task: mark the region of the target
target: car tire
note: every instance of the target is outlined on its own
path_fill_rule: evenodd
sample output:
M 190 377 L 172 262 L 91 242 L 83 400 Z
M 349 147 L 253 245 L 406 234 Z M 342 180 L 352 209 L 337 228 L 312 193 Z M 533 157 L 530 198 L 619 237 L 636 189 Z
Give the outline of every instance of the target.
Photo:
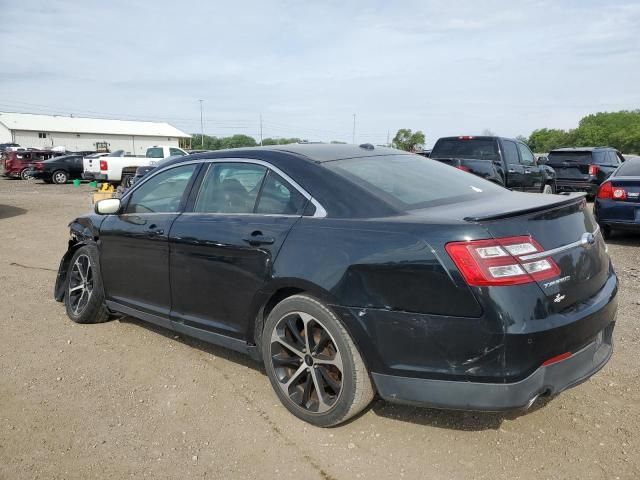
M 123 175 L 121 179 L 121 184 L 123 187 L 123 188 L 127 189 L 131 187 L 132 183 L 133 176 L 131 175 Z
M 67 314 L 72 321 L 82 324 L 102 323 L 110 319 L 110 314 L 106 306 L 97 250 L 94 246 L 88 245 L 80 248 L 74 253 L 69 264 L 65 286 L 65 292 L 64 301 Z
M 375 391 L 365 364 L 350 335 L 332 311 L 320 301 L 308 295 L 301 294 L 288 297 L 275 306 L 266 319 L 261 342 L 262 352 L 266 371 L 273 388 L 281 401 L 290 412 L 302 420 L 319 427 L 330 427 L 345 422 L 365 409 L 374 397 Z
M 544 184 L 543 188 L 541 193 L 546 194 L 551 194 L 555 193 L 554 190 L 553 185 L 546 183 L 548 184 Z
M 610 226 L 601 226 L 601 229 L 603 237 L 606 240 L 610 239 L 612 236 L 613 232 Z
M 53 183 L 58 184 L 66 184 L 69 178 L 69 176 L 67 172 L 63 170 L 58 170 L 53 172 L 51 179 L 52 179 Z
M 31 178 L 32 178 L 28 173 L 29 170 L 26 168 L 20 171 L 20 178 L 23 180 L 27 180 Z

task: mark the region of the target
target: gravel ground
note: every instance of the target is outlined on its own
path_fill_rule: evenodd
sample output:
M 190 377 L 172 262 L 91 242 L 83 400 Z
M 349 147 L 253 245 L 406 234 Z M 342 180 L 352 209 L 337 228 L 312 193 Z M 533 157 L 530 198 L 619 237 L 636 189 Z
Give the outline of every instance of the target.
M 332 429 L 317 429 L 299 421 L 280 405 L 261 367 L 240 355 L 168 332 L 129 318 L 98 325 L 76 325 L 66 318 L 64 307 L 51 298 L 58 262 L 66 247 L 69 220 L 89 209 L 89 187 L 60 186 L 0 178 L 0 479 L 222 478 L 375 479 L 393 478 L 478 479 L 640 479 L 640 384 L 638 347 L 640 340 L 640 236 L 620 236 L 609 242 L 610 252 L 621 280 L 619 319 L 615 333 L 616 350 L 610 363 L 591 380 L 549 401 L 540 401 L 526 413 L 504 415 L 438 411 L 390 405 L 377 400 L 366 413 L 346 425 Z

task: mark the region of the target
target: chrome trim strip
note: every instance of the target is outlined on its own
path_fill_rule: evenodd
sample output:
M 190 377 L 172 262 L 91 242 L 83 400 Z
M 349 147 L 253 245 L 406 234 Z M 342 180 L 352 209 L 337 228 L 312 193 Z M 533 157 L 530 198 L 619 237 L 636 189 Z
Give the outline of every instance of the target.
M 327 213 L 323 206 L 294 180 L 288 175 L 281 170 L 270 163 L 257 159 L 249 159 L 230 157 L 225 158 L 203 159 L 192 160 L 166 166 L 154 172 L 149 176 L 134 185 L 130 191 L 120 199 L 123 203 L 139 187 L 158 174 L 169 169 L 185 165 L 204 163 L 240 163 L 255 164 L 263 166 L 273 171 L 279 175 L 289 183 L 302 195 L 316 207 L 315 214 L 307 218 L 325 218 Z M 191 212 L 176 212 L 179 213 L 193 213 Z
M 577 247 L 585 245 L 589 243 L 585 235 L 579 240 L 566 245 L 549 250 L 526 255 L 519 257 L 521 260 L 525 261 L 534 260 L 547 257 L 552 256 Z M 598 224 L 592 233 L 595 238 L 600 232 L 600 228 Z

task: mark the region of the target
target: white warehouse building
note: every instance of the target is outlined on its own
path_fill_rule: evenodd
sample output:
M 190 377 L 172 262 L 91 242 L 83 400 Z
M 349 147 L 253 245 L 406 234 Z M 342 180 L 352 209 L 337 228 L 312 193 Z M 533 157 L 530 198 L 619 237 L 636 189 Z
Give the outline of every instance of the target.
M 93 151 L 100 147 L 107 147 L 110 151 L 121 150 L 133 155 L 145 155 L 147 147 L 155 145 L 165 145 L 178 147 L 180 139 L 190 138 L 190 135 L 165 122 L 131 121 L 37 114 L 0 112 L 0 143 L 16 143 L 25 148 L 38 148 L 47 149 L 55 147 L 63 147 L 70 151 Z

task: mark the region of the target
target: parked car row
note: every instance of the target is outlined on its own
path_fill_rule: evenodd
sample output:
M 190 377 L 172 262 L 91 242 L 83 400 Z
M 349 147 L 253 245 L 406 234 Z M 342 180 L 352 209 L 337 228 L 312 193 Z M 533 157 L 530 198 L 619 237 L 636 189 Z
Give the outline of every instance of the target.
M 150 166 L 167 157 L 188 155 L 186 151 L 176 147 L 166 146 L 153 146 L 148 148 L 144 157 L 126 155 L 122 149 L 111 153 L 105 152 L 76 152 L 70 153 L 51 150 L 31 150 L 6 147 L 2 154 L 2 163 L 4 176 L 23 179 L 32 178 L 42 179 L 45 183 L 63 184 L 71 180 L 79 179 L 96 180 L 112 183 L 122 183 L 128 187 L 137 167 L 142 166 Z

